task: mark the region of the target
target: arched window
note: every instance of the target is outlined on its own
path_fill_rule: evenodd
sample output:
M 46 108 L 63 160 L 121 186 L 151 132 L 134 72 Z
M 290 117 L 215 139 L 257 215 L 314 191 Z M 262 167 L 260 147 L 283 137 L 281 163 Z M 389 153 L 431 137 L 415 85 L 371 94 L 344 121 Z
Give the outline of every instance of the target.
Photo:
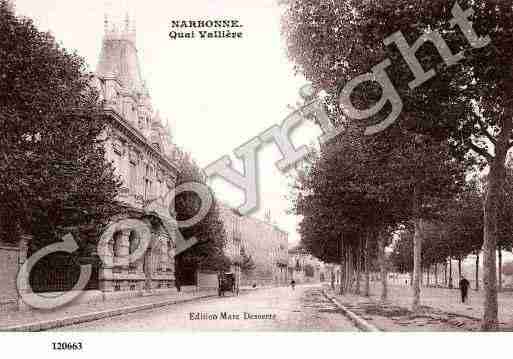
M 122 247 L 123 243 L 122 233 L 119 231 L 113 235 L 113 266 L 114 264 L 113 272 L 118 274 L 121 270 L 120 266 L 119 268 L 119 263 L 117 258 L 121 257 L 122 253 Z
M 129 255 L 133 254 L 138 250 L 141 243 L 140 242 L 140 238 L 136 232 L 132 231 L 129 236 Z M 138 263 L 132 261 L 131 260 L 129 264 L 129 268 L 132 272 L 136 270 L 138 266 Z
M 129 240 L 129 254 L 132 255 L 138 249 L 139 245 L 139 238 L 135 231 L 133 231 L 130 233 Z
M 153 182 L 154 178 L 154 170 L 152 166 L 148 164 L 146 167 L 145 184 L 145 199 L 150 200 L 148 199 L 153 199 L 154 195 L 154 186 Z
M 131 194 L 137 194 L 137 166 L 135 161 L 131 159 L 130 158 L 129 165 L 129 180 L 128 178 L 129 185 L 129 189 Z

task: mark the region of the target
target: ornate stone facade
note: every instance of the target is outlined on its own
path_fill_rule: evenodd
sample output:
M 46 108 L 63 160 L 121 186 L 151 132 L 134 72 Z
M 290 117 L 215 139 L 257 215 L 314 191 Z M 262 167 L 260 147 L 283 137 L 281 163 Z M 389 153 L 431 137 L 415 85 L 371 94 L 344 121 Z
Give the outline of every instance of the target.
M 91 82 L 98 90 L 110 125 L 105 134 L 106 158 L 113 163 L 116 173 L 122 181 L 122 188 L 119 194 L 119 200 L 126 204 L 128 214 L 112 220 L 113 225 L 121 219 L 136 219 L 145 222 L 151 230 L 151 241 L 145 255 L 137 263 L 128 263 L 127 256 L 137 249 L 139 240 L 137 232 L 121 228 L 114 228 L 111 239 L 98 250 L 106 260 L 99 273 L 100 287 L 104 292 L 125 292 L 142 293 L 160 289 L 175 288 L 174 261 L 176 244 L 169 206 L 170 200 L 170 193 L 175 187 L 178 171 L 174 161 L 176 149 L 172 142 L 168 125 L 163 124 L 158 112 L 154 110 L 149 93 L 142 78 L 137 51 L 135 29 L 127 18 L 122 30 L 105 20 L 105 33 L 100 57 L 96 73 L 91 76 Z

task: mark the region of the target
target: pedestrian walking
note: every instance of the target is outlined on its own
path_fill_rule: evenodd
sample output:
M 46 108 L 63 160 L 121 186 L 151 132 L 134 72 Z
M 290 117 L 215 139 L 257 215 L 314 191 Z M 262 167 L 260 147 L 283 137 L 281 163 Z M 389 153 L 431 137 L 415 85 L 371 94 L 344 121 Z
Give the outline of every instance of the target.
M 291 282 L 291 286 L 292 290 L 295 290 L 295 282 L 293 279 Z
M 468 289 L 470 285 L 469 281 L 464 277 L 462 275 L 462 277 L 459 283 L 460 293 L 461 291 L 461 297 L 462 303 L 466 303 L 468 295 Z

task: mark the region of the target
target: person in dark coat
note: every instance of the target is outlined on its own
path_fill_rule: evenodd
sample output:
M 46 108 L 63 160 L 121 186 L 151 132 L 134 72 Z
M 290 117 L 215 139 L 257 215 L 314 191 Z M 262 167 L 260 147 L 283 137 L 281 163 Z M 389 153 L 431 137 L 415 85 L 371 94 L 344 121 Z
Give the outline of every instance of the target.
M 467 301 L 468 293 L 468 289 L 470 285 L 469 281 L 464 277 L 462 277 L 459 283 L 459 286 L 461 294 L 462 303 L 464 303 Z

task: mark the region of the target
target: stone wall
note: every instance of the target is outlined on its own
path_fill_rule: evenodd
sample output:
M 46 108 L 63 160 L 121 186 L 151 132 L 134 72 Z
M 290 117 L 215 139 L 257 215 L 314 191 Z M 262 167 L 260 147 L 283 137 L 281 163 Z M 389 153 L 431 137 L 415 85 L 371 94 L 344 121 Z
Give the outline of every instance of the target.
M 0 246 L 0 288 L 3 288 L 0 292 L 0 309 L 10 309 L 17 306 L 18 298 L 18 293 L 16 287 L 16 276 L 18 271 L 19 253 L 19 248 Z
M 17 310 L 22 305 L 16 283 L 19 270 L 26 260 L 27 250 L 27 246 L 26 244 L 29 239 L 25 237 L 22 237 L 18 246 L 9 246 L 5 245 L 0 241 L 0 311 L 9 310 Z M 23 291 L 25 289 L 21 288 L 19 289 Z

